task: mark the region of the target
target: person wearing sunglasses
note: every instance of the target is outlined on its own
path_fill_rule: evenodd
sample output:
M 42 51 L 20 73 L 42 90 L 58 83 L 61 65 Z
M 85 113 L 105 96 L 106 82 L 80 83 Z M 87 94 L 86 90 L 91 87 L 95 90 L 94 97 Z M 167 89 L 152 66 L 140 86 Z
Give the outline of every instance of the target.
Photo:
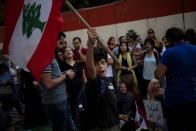
M 155 32 L 151 27 L 149 30 L 148 28 L 147 34 L 148 32 L 147 37 L 147 38 L 152 39 L 154 41 L 155 45 L 155 50 L 160 54 L 162 52 L 161 41 L 156 37 Z

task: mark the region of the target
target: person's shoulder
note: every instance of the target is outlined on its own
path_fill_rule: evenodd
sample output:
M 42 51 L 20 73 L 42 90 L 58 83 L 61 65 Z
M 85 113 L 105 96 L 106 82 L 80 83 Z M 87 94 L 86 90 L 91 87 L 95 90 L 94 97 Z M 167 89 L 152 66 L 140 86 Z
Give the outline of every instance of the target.
M 147 50 L 144 50 L 143 53 L 142 51 L 144 58 L 147 52 Z
M 56 60 L 55 58 L 53 59 L 52 60 L 48 65 L 52 65 L 50 66 L 58 64 L 57 58 Z
M 66 71 L 72 68 L 70 66 L 67 62 L 63 61 L 59 64 L 59 66 L 62 72 Z
M 78 52 L 77 51 L 74 47 L 73 52 L 74 54 Z
M 153 50 L 154 54 L 156 57 L 159 56 L 159 52 L 155 50 Z
M 164 54 L 168 54 L 175 53 L 176 47 L 170 47 L 166 49 L 164 53 Z
M 195 45 L 191 43 L 185 43 L 184 45 L 194 48 L 196 48 L 196 45 Z
M 55 59 L 53 59 L 49 64 L 44 67 L 46 68 L 43 68 L 42 72 L 48 73 L 46 72 L 51 72 L 52 68 L 53 65 L 58 64 L 57 60 Z
M 91 84 L 95 84 L 101 79 L 97 76 L 95 79 L 89 78 L 87 80 L 87 84 L 86 82 L 87 85 Z
M 85 53 L 87 52 L 87 48 L 82 47 L 82 52 Z
M 82 50 L 87 51 L 87 48 L 82 47 Z
M 92 94 L 96 92 L 97 92 L 97 90 L 99 87 L 98 88 L 99 84 L 97 77 L 96 79 L 87 79 L 87 82 L 85 84 L 85 88 L 88 93 Z
M 86 64 L 82 61 L 76 61 L 75 63 L 76 67 L 77 65 L 84 66 Z

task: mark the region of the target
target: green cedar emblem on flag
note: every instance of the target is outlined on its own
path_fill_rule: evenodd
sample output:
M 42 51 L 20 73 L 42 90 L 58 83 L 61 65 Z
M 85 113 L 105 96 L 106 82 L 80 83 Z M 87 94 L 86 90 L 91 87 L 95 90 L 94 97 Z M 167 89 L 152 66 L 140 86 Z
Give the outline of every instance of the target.
M 23 12 L 22 30 L 24 36 L 26 33 L 27 38 L 31 38 L 29 37 L 31 36 L 34 29 L 36 28 L 40 29 L 41 32 L 43 32 L 43 29 L 46 23 L 47 22 L 42 22 L 39 20 L 41 12 L 41 3 L 40 5 L 36 5 L 36 3 L 32 4 L 34 5 L 27 4 L 29 5 L 24 5 Z

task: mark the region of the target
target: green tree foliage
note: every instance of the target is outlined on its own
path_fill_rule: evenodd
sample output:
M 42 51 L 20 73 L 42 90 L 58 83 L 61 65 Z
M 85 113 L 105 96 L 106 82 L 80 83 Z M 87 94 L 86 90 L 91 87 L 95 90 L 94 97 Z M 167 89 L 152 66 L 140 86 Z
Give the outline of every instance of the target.
M 38 6 L 35 2 L 33 5 L 27 4 L 29 5 L 24 5 L 23 12 L 23 20 L 22 25 L 23 29 L 22 27 L 23 35 L 27 34 L 26 35 L 28 39 L 32 34 L 33 30 L 36 28 L 40 29 L 42 33 L 45 23 L 46 25 L 46 22 L 42 22 L 39 20 L 41 12 L 40 9 L 41 11 L 41 4 L 39 5 Z

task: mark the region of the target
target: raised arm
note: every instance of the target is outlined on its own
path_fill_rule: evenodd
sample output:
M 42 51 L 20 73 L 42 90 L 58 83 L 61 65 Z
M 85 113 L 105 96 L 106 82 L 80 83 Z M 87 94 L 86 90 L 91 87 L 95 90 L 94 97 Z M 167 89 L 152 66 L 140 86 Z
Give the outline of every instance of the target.
M 96 77 L 96 71 L 94 61 L 93 54 L 93 50 L 95 43 L 95 38 L 99 37 L 98 36 L 95 30 L 96 29 L 91 29 L 93 30 L 88 30 L 87 33 L 88 33 L 88 37 L 89 37 L 87 46 L 88 46 L 86 57 L 86 62 L 88 74 L 88 77 L 91 79 L 95 79 Z

